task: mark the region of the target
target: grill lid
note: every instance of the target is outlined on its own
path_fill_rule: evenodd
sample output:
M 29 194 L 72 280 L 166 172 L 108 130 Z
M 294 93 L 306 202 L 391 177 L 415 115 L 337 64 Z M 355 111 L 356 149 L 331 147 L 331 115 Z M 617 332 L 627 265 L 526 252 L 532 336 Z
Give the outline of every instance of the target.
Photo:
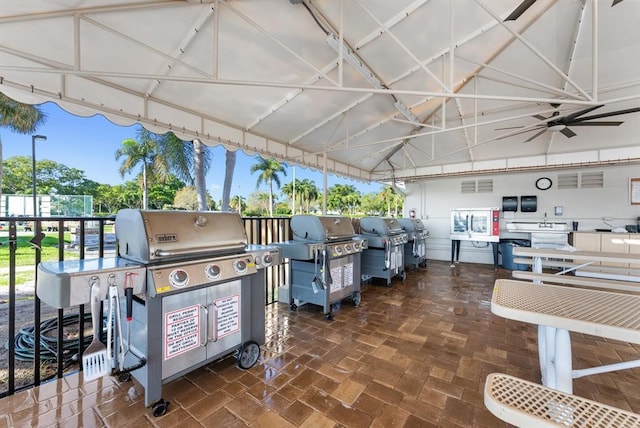
M 144 263 L 169 260 L 180 260 L 204 256 L 239 253 L 247 247 L 247 238 L 241 218 L 237 213 L 221 212 L 175 211 L 164 211 L 123 209 L 117 213 L 115 223 L 116 234 L 120 257 Z
M 398 220 L 399 224 L 403 227 L 406 232 L 419 232 L 425 230 L 425 226 L 420 219 L 412 218 L 399 218 Z
M 294 240 L 303 241 L 333 241 L 343 239 L 351 239 L 355 234 L 353 226 L 350 220 L 346 217 L 334 216 L 296 215 L 291 218 L 291 228 Z
M 392 218 L 370 217 L 364 217 L 360 219 L 360 227 L 363 234 L 374 235 L 391 235 L 398 234 L 403 232 L 403 228 L 396 219 Z

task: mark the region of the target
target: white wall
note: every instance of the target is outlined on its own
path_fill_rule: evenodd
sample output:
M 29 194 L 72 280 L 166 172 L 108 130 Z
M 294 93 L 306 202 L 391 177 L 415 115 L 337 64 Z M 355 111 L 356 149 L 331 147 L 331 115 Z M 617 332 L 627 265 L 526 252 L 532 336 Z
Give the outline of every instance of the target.
M 427 259 L 450 260 L 451 254 L 451 243 L 449 235 L 449 210 L 453 208 L 496 207 L 502 208 L 502 196 L 510 196 L 537 195 L 537 213 L 522 213 L 519 206 L 511 220 L 542 221 L 546 212 L 548 220 L 567 222 L 570 229 L 572 221 L 578 221 L 580 232 L 609 227 L 603 221 L 603 217 L 612 218 L 606 221 L 616 227 L 623 227 L 628 224 L 637 224 L 640 216 L 640 205 L 630 206 L 629 189 L 629 179 L 640 177 L 640 165 L 618 165 L 598 168 L 557 170 L 459 177 L 426 179 L 406 184 L 407 193 L 404 216 L 408 218 L 410 209 L 415 209 L 417 218 L 421 218 L 430 232 L 427 250 Z M 604 172 L 604 187 L 597 188 L 558 189 L 558 175 L 570 173 L 589 173 L 598 171 Z M 460 256 L 460 262 L 494 263 L 490 245 L 462 241 Z M 462 194 L 460 184 L 464 181 L 493 179 L 493 192 Z M 513 234 L 505 230 L 504 212 L 500 211 L 501 237 L 529 238 L 528 234 Z M 549 177 L 553 182 L 552 188 L 545 191 L 538 190 L 534 184 L 539 177 Z M 553 215 L 555 206 L 562 206 L 564 212 L 562 216 Z

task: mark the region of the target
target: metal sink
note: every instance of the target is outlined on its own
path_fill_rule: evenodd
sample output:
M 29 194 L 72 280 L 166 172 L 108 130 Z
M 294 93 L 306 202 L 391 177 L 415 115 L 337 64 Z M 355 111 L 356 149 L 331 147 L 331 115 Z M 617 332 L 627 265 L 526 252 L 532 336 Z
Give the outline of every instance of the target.
M 506 227 L 507 231 L 516 232 L 561 232 L 559 233 L 565 232 L 568 230 L 566 222 L 529 222 L 523 221 L 521 222 L 507 222 Z

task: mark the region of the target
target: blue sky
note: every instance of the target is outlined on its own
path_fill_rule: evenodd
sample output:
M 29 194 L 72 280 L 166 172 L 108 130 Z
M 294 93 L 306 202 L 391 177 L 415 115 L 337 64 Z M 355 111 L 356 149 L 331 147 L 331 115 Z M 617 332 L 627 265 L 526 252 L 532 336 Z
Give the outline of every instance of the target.
M 118 171 L 121 162 L 116 162 L 114 154 L 124 139 L 136 137 L 136 126 L 123 127 L 113 124 L 101 115 L 86 117 L 75 116 L 66 112 L 53 103 L 47 103 L 40 106 L 47 116 L 47 122 L 37 130 L 37 134 L 47 136 L 47 141 L 36 140 L 36 160 L 47 159 L 85 171 L 85 178 L 101 183 L 115 185 L 132 179 L 134 175 L 126 175 L 123 179 Z M 249 169 L 256 161 L 240 151 L 238 154 L 231 195 L 241 195 L 246 197 L 256 190 L 257 174 L 250 174 Z M 18 155 L 31 156 L 31 135 L 16 134 L 3 127 L 0 131 L 3 148 L 3 160 Z M 206 182 L 208 191 L 216 201 L 220 200 L 224 176 L 225 156 L 223 147 L 212 148 L 213 160 Z M 383 186 L 377 183 L 368 184 L 336 177 L 330 174 L 327 179 L 329 187 L 336 184 L 353 184 L 361 193 L 378 192 Z M 297 179 L 313 179 L 320 190 L 323 184 L 322 173 L 296 166 L 295 175 Z M 293 179 L 293 169 L 290 165 L 287 169 L 287 176 L 280 179 L 283 185 Z M 261 189 L 266 191 L 264 184 Z

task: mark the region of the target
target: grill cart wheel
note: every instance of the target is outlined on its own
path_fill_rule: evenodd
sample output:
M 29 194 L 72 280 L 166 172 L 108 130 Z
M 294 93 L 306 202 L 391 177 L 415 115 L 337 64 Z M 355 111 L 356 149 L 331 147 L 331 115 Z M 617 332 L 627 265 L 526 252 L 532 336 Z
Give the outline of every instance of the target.
M 290 305 L 290 309 L 293 311 L 297 311 L 297 305 L 294 303 L 293 303 Z
M 419 267 L 426 268 L 427 266 L 427 262 L 425 261 L 423 261 L 419 263 Z
M 164 400 L 165 399 L 161 399 L 154 403 L 152 409 L 152 410 L 154 417 L 158 417 L 163 415 L 166 414 L 168 407 L 170 403 L 169 402 Z
M 252 367 L 258 361 L 260 354 L 260 349 L 258 344 L 254 341 L 248 341 L 243 344 L 239 351 L 237 359 L 237 363 L 240 368 L 244 369 L 248 369 Z
M 361 301 L 361 293 L 356 291 L 356 292 L 353 293 L 352 298 L 354 305 L 354 306 L 358 307 L 360 305 Z
M 406 271 L 403 271 L 401 275 L 401 281 L 403 282 L 405 281 L 407 276 Z
M 333 319 L 334 318 L 332 313 L 327 313 L 325 316 L 327 320 L 332 321 Z

